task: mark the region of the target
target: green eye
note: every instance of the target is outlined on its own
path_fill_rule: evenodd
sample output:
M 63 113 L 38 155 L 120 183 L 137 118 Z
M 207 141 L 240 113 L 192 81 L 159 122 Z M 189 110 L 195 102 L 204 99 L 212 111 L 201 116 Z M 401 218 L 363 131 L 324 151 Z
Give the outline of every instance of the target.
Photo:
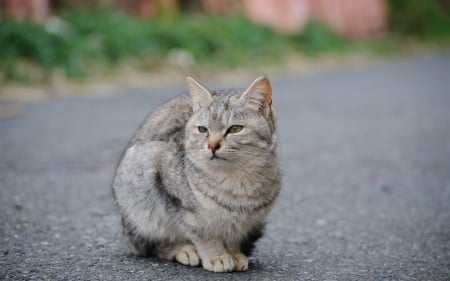
M 201 133 L 207 133 L 208 131 L 208 129 L 206 127 L 202 126 L 198 126 L 198 131 Z
M 227 131 L 227 133 L 235 134 L 236 133 L 240 132 L 243 128 L 243 126 L 239 125 L 234 125 L 230 127 L 229 127 Z

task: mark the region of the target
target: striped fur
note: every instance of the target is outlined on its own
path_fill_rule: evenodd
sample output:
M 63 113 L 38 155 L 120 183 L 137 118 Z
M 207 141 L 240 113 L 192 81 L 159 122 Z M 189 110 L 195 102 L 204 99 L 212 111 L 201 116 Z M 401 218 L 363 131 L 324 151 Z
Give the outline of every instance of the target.
M 281 177 L 277 161 L 277 140 L 275 132 L 275 120 L 272 105 L 270 84 L 267 78 L 259 77 L 246 91 L 233 89 L 216 91 L 210 91 L 188 76 L 189 95 L 181 95 L 162 105 L 149 115 L 130 143 L 118 167 L 113 185 L 113 191 L 117 207 L 121 213 L 125 236 L 134 254 L 157 256 L 193 266 L 201 264 L 205 269 L 218 272 L 247 270 L 248 266 L 246 255 L 250 254 L 256 241 L 262 236 L 266 215 L 272 207 L 281 187 Z

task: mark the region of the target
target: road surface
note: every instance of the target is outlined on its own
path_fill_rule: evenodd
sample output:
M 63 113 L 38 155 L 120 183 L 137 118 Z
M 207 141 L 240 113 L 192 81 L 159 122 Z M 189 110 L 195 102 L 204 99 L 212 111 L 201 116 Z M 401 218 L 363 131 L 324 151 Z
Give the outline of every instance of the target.
M 160 260 L 127 256 L 121 243 L 121 224 L 111 196 L 111 184 L 115 167 L 131 135 L 150 110 L 185 89 L 179 87 L 147 89 L 105 97 L 77 98 L 50 98 L 42 101 L 23 104 L 24 114 L 0 120 L 0 280 L 421 280 L 450 280 L 450 53 L 437 53 L 412 57 L 385 59 L 356 67 L 344 67 L 303 76 L 288 74 L 272 76 L 274 105 L 278 112 L 279 130 L 284 178 L 283 191 L 269 219 L 266 235 L 260 240 L 247 272 L 216 274 Z

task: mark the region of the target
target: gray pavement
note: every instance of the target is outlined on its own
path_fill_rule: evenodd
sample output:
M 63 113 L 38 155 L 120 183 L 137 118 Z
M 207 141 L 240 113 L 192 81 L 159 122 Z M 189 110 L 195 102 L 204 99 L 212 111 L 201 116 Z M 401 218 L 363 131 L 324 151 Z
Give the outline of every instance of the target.
M 305 76 L 287 75 L 273 75 L 274 104 L 278 111 L 284 179 L 283 191 L 270 217 L 266 235 L 259 242 L 248 271 L 241 273 L 215 274 L 165 261 L 127 256 L 121 244 L 121 228 L 118 215 L 114 208 L 110 187 L 115 167 L 128 140 L 145 115 L 163 101 L 183 90 L 175 87 L 168 89 L 149 89 L 100 98 L 52 98 L 38 102 L 24 104 L 25 111 L 22 115 L 0 121 L 0 280 L 450 280 L 450 53 L 440 53 L 415 57 L 386 59 L 357 67 L 346 67 Z

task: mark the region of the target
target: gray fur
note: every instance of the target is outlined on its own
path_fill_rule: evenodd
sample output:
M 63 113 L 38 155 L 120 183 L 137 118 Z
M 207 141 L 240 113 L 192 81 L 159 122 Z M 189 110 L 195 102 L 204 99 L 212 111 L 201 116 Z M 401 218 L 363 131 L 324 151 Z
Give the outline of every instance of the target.
M 217 91 L 210 91 L 188 76 L 187 81 L 190 94 L 177 97 L 160 106 L 149 115 L 130 143 L 118 167 L 113 185 L 114 198 L 122 217 L 125 236 L 132 251 L 138 255 L 153 255 L 193 266 L 201 264 L 205 269 L 218 272 L 247 270 L 248 266 L 246 255 L 250 254 L 256 241 L 262 234 L 266 216 L 278 195 L 281 185 L 281 177 L 277 161 L 277 143 L 274 112 L 271 106 L 271 88 L 267 78 L 259 76 L 246 91 L 232 89 Z M 240 132 L 230 131 L 232 125 L 243 126 Z M 199 126 L 205 127 L 208 132 L 200 132 Z

